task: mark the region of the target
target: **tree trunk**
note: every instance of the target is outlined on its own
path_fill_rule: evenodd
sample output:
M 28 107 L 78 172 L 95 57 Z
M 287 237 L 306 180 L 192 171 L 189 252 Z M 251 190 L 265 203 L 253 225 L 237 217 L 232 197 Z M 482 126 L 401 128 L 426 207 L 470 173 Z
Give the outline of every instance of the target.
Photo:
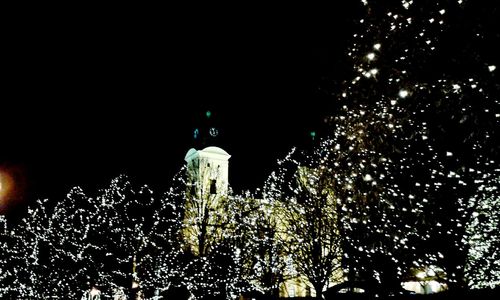
M 323 284 L 318 282 L 314 282 L 316 283 L 312 283 L 314 288 L 316 292 L 316 299 L 322 299 L 323 291 L 322 292 L 323 286 Z
M 208 221 L 208 207 L 205 207 L 200 230 L 199 238 L 198 243 L 199 241 L 198 248 L 198 254 L 199 256 L 203 256 L 207 253 L 205 253 L 207 233 Z

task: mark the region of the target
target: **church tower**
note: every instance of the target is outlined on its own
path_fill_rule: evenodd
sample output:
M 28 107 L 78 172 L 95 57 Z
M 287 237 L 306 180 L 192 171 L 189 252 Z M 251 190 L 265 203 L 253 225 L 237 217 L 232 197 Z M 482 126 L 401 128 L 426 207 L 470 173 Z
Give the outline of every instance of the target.
M 222 196 L 227 196 L 228 188 L 228 168 L 230 155 L 224 150 L 215 146 L 210 146 L 198 151 L 192 147 L 185 156 L 186 168 L 189 189 L 187 193 L 191 196 L 200 196 L 206 194 Z
M 193 143 L 194 147 L 201 148 L 218 144 L 220 141 L 220 134 L 217 122 L 218 120 L 214 118 L 213 113 L 209 110 L 207 110 L 202 117 L 197 120 L 197 125 L 193 131 Z
M 224 150 L 210 143 L 214 143 L 218 135 L 218 129 L 209 122 L 205 122 L 205 126 L 195 129 L 194 134 L 195 144 L 204 147 L 200 150 L 192 148 L 188 151 L 185 157 L 186 167 L 186 200 L 183 224 L 183 237 L 185 250 L 193 254 L 202 256 L 208 253 L 213 246 L 220 240 L 222 231 L 221 224 L 224 224 L 226 219 L 226 211 L 228 196 L 228 171 L 230 155 Z M 207 119 L 211 119 L 211 113 L 209 110 L 206 114 Z

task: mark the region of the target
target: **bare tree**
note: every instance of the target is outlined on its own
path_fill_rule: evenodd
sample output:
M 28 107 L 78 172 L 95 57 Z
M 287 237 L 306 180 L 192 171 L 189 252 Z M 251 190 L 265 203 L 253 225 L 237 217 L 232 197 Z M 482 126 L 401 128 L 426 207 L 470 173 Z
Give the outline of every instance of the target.
M 241 251 L 245 254 L 246 260 L 243 266 L 246 275 L 246 279 L 251 283 L 254 288 L 269 296 L 279 296 L 279 286 L 287 279 L 286 268 L 285 241 L 282 237 L 284 233 L 280 213 L 282 207 L 279 202 L 272 199 L 265 198 L 263 199 L 247 197 L 246 202 L 248 207 L 247 212 L 241 222 L 247 230 L 247 237 Z
M 204 256 L 223 239 L 224 229 L 229 225 L 229 220 L 227 212 L 228 198 L 227 191 L 223 191 L 225 183 L 217 179 L 221 177 L 221 167 L 210 166 L 210 161 L 205 158 L 201 157 L 190 162 L 187 167 L 187 185 L 183 227 L 182 234 L 184 241 L 184 246 L 190 250 L 194 255 Z
M 342 253 L 341 240 L 338 227 L 338 206 L 332 187 L 332 179 L 326 168 L 322 164 L 321 151 L 317 150 L 309 155 L 292 151 L 288 157 L 280 163 L 280 169 L 271 176 L 267 184 L 268 190 L 267 197 L 278 199 L 282 207 L 277 213 L 281 223 L 278 227 L 282 230 L 280 237 L 283 241 L 285 252 L 283 253 L 293 261 L 293 267 L 287 272 L 298 276 L 305 276 L 313 286 L 316 292 L 316 297 L 321 298 L 323 291 L 331 279 L 340 280 L 342 276 L 341 263 Z

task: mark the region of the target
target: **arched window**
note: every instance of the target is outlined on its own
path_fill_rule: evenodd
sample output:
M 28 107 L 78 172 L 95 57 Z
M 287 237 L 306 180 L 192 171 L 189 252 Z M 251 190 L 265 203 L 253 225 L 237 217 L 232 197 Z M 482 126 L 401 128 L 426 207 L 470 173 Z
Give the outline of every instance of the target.
M 210 182 L 210 194 L 217 194 L 216 181 L 216 179 L 212 179 Z

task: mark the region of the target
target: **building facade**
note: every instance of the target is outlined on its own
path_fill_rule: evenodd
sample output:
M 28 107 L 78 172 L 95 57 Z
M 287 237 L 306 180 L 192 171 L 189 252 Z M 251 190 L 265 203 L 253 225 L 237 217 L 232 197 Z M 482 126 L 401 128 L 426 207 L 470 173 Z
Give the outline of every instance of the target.
M 200 255 L 204 255 L 221 239 L 222 229 L 220 225 L 226 222 L 227 215 L 224 210 L 228 197 L 228 168 L 230 155 L 224 150 L 218 147 L 210 146 L 201 150 L 197 150 L 193 148 L 188 151 L 185 157 L 186 167 L 186 199 L 183 223 L 183 235 L 184 248 L 196 256 Z

